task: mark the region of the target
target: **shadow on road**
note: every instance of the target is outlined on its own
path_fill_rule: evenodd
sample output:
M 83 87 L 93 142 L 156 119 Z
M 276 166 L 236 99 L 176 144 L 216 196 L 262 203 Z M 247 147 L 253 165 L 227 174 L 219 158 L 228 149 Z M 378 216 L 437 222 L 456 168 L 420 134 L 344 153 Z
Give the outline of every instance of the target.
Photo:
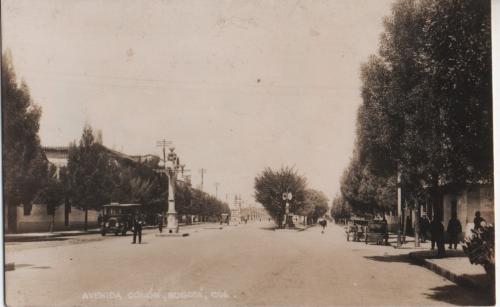
M 402 254 L 404 255 L 395 255 L 375 256 L 364 256 L 364 258 L 375 261 L 384 262 L 396 262 L 403 263 L 414 264 L 408 256 L 409 255 Z
M 478 292 L 482 294 L 479 300 L 477 299 L 478 295 L 473 295 L 471 290 L 465 288 L 461 286 L 455 285 L 447 285 L 429 289 L 433 292 L 430 294 L 424 294 L 429 298 L 437 301 L 446 302 L 454 305 L 467 306 L 488 306 L 495 305 L 495 301 L 494 296 L 487 290 Z M 474 291 L 477 294 L 478 290 Z
M 15 266 L 16 270 L 17 268 L 30 267 L 35 265 L 29 264 L 16 264 Z
M 264 230 L 273 231 L 277 228 L 273 226 L 267 226 L 265 227 L 261 227 L 258 229 Z
M 52 267 L 48 266 L 33 266 L 35 267 L 31 267 L 31 269 L 49 269 Z

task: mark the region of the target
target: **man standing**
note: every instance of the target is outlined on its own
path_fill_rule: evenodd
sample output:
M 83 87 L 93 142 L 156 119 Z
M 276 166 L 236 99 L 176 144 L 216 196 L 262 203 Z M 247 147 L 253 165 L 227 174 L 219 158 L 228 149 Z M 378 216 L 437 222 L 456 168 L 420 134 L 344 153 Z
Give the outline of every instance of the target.
M 462 231 L 462 227 L 460 222 L 457 218 L 455 213 L 450 220 L 448 224 L 447 231 L 449 238 L 449 249 L 451 249 L 453 243 L 455 251 L 457 249 L 457 245 L 459 240 L 459 235 L 460 235 Z
M 158 224 L 160 233 L 162 233 L 163 227 L 163 216 L 164 215 L 160 214 L 158 216 Z
M 438 251 L 438 256 L 440 257 L 444 257 L 445 255 L 444 233 L 444 227 L 441 221 L 441 218 L 439 217 L 434 216 L 433 220 L 431 224 L 431 249 L 434 249 L 434 246 L 436 243 Z
M 142 221 L 141 217 L 137 214 L 136 213 L 134 220 L 134 225 L 133 240 L 132 244 L 135 244 L 137 236 L 138 236 L 138 240 L 139 244 L 141 244 L 142 234 Z
M 428 217 L 424 213 L 424 215 L 420 217 L 419 221 L 420 231 L 421 242 L 424 243 L 426 242 L 427 238 L 427 234 L 429 230 L 430 224 Z

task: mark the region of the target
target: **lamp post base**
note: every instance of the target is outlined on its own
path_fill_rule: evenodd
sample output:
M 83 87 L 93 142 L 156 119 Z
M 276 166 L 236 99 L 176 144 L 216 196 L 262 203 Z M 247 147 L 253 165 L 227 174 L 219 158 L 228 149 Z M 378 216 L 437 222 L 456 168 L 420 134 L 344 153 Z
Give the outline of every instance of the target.
M 176 213 L 168 213 L 167 211 L 167 222 L 166 229 L 165 229 L 167 233 L 178 233 L 179 230 L 179 226 Z
M 157 237 L 184 237 L 189 236 L 189 233 L 179 233 L 179 226 L 177 218 L 177 214 L 175 213 L 170 212 L 169 214 L 167 211 L 167 225 L 164 233 L 156 234 Z

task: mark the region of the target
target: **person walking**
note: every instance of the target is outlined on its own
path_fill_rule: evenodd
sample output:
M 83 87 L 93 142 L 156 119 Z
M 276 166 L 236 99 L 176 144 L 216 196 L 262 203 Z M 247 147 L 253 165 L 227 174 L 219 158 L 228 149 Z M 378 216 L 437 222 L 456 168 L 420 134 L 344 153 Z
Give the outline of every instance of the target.
M 322 218 L 319 222 L 319 223 L 322 227 L 322 234 L 323 234 L 327 225 L 327 223 L 326 219 Z
M 138 243 L 141 244 L 142 238 L 142 220 L 140 216 L 138 215 L 136 215 L 134 219 L 134 225 L 133 240 L 132 244 L 136 244 L 136 240 L 138 236 Z
M 459 235 L 460 235 L 462 231 L 462 227 L 460 222 L 457 218 L 455 213 L 450 220 L 448 224 L 447 231 L 449 239 L 449 249 L 451 249 L 453 244 L 455 250 L 457 249 L 457 245 L 459 240 Z

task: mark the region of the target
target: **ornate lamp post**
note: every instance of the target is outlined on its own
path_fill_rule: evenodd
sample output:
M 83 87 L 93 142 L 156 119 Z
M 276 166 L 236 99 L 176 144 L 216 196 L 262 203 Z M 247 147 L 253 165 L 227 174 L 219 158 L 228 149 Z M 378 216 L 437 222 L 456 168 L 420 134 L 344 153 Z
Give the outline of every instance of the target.
M 177 173 L 180 167 L 178 155 L 174 152 L 175 148 L 173 147 L 168 148 L 170 151 L 167 156 L 167 160 L 165 164 L 165 171 L 167 175 L 168 179 L 168 202 L 167 221 L 166 230 L 170 233 L 178 233 L 179 229 L 178 221 L 177 217 L 177 213 L 175 209 L 175 185 L 177 178 Z
M 292 193 L 287 191 L 282 194 L 282 198 L 285 202 L 285 213 L 284 224 L 285 222 L 284 228 L 288 228 L 289 209 L 290 205 L 289 206 L 289 201 L 291 201 L 293 196 Z

